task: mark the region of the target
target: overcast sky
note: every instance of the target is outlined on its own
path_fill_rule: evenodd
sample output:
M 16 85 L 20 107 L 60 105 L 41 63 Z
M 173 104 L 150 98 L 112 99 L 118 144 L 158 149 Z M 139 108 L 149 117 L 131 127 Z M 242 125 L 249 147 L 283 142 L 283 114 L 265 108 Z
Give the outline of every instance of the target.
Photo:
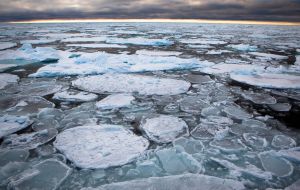
M 296 21 L 300 22 L 300 0 L 0 0 L 0 21 L 16 21 L 42 19 L 60 19 L 101 18 L 166 18 L 189 19 L 203 19 L 236 20 L 251 20 L 286 21 Z

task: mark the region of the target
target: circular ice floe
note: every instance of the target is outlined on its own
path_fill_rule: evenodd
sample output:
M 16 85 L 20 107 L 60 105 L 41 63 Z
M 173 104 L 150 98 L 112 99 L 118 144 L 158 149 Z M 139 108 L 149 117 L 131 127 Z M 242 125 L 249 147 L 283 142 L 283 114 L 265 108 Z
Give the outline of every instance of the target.
M 259 159 L 260 158 L 262 165 L 265 170 L 270 172 L 274 175 L 280 177 L 285 177 L 290 176 L 293 172 L 294 169 L 291 163 L 285 159 L 283 158 L 278 157 L 274 151 L 269 151 L 267 152 L 263 152 L 258 155 Z
M 60 100 L 60 101 L 77 102 L 86 102 L 96 100 L 98 97 L 98 95 L 92 93 L 80 91 L 74 90 L 68 90 L 66 91 L 58 92 L 54 94 L 53 99 Z
M 165 115 L 155 115 L 154 117 L 146 118 L 143 119 L 140 126 L 141 130 L 143 130 L 149 138 L 150 139 L 158 143 L 165 143 L 173 141 L 175 138 L 183 134 L 188 134 L 188 127 L 186 123 L 181 119 L 173 116 Z
M 18 135 L 11 135 L 4 139 L 2 144 L 2 148 L 19 149 L 33 149 L 39 146 L 48 142 L 54 138 L 57 134 L 57 130 L 55 129 L 47 129 L 36 132 Z
M 114 95 L 110 95 L 96 103 L 96 107 L 100 109 L 111 109 L 124 107 L 128 107 L 133 104 L 130 103 L 135 99 L 132 95 L 126 94 L 112 94 Z
M 221 125 L 204 123 L 200 123 L 200 124 L 196 126 L 196 127 L 191 133 L 191 134 L 194 138 L 203 140 L 218 139 L 222 139 L 227 136 L 229 131 L 229 127 L 225 125 Z
M 255 133 L 245 133 L 244 132 L 243 137 L 247 144 L 248 144 L 252 147 L 257 149 L 261 149 L 266 147 L 268 144 L 267 140 L 264 138 L 260 136 Z
M 238 139 L 224 139 L 220 140 L 214 140 L 210 142 L 210 146 L 217 148 L 224 152 L 229 153 L 239 152 L 242 151 L 246 150 L 246 146 Z
M 241 74 L 231 74 L 230 77 L 233 80 L 250 85 L 261 87 L 269 88 L 284 89 L 300 89 L 300 76 L 287 74 L 277 74 L 267 73 L 251 75 L 247 74 Z
M 132 161 L 143 153 L 147 149 L 149 142 L 145 138 L 134 135 L 131 131 L 127 130 L 122 126 L 118 125 L 97 125 L 93 126 L 82 126 L 68 129 L 59 134 L 58 135 L 55 142 L 54 141 L 54 146 L 65 155 L 70 160 L 78 167 L 83 168 L 106 168 L 114 166 L 119 166 L 123 165 Z
M 6 87 L 8 85 L 12 83 L 16 83 L 19 79 L 20 78 L 16 75 L 4 73 L 2 74 L 0 74 L 0 89 L 2 89 Z
M 294 147 L 296 146 L 296 144 L 295 140 L 285 135 L 277 135 L 273 138 L 272 142 L 272 146 L 278 148 L 284 149 Z
M 0 138 L 1 138 L 8 135 L 16 132 L 25 128 L 31 124 L 32 123 L 28 117 L 24 116 L 10 116 L 7 115 L 0 117 Z
M 14 96 L 10 95 L 12 96 L 5 96 L 0 98 L 0 112 L 9 113 L 9 114 L 18 115 L 23 115 L 34 114 L 38 113 L 40 109 L 45 108 L 53 108 L 54 104 L 41 97 L 37 96 Z
M 161 78 L 149 76 L 136 75 L 124 74 L 106 74 L 104 75 L 93 76 L 80 78 L 72 82 L 72 85 L 80 89 L 91 92 L 98 93 L 131 93 L 136 92 L 140 94 L 147 95 L 154 95 L 152 94 L 161 95 L 174 95 L 183 93 L 187 92 L 191 84 L 185 81 L 180 80 Z

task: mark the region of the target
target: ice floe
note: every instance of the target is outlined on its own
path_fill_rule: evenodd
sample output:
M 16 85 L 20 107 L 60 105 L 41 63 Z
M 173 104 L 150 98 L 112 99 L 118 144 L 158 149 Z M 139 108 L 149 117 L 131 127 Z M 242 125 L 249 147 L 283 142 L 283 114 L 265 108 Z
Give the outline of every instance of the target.
M 269 151 L 267 152 L 263 152 L 258 155 L 262 163 L 263 168 L 267 171 L 271 172 L 274 175 L 280 177 L 285 177 L 289 176 L 293 173 L 294 169 L 293 165 L 290 162 L 283 158 L 281 158 L 277 156 L 275 151 Z
M 206 190 L 212 190 L 219 189 L 221 186 L 223 190 L 241 189 L 245 189 L 243 183 L 230 179 L 224 179 L 206 175 L 198 174 L 183 174 L 181 175 L 177 175 L 161 177 L 154 177 L 142 179 L 128 181 L 115 183 L 110 184 L 101 186 L 97 188 L 85 188 L 81 190 L 113 190 L 117 189 L 119 190 L 140 189 L 144 189 L 159 190 L 163 188 L 167 190 L 174 190 L 172 189 L 181 190 L 187 190 L 185 189 L 194 190 L 199 190 L 199 186 L 200 187 Z
M 196 126 L 196 128 L 191 131 L 191 136 L 192 136 L 197 139 L 206 140 L 215 139 L 219 139 L 219 140 L 224 138 L 228 135 L 229 131 L 229 127 L 227 126 L 214 124 L 200 123 L 200 124 Z
M 262 93 L 256 93 L 250 92 L 252 93 L 244 93 L 242 94 L 243 98 L 247 99 L 247 100 L 251 101 L 256 104 L 270 104 L 268 105 L 276 104 L 277 100 L 275 98 L 268 94 Z
M 225 107 L 223 110 L 229 117 L 240 120 L 249 119 L 253 117 L 253 115 L 248 113 L 241 108 L 240 108 L 236 106 L 227 106 L 229 107 Z
M 296 163 L 300 163 L 300 148 L 298 147 L 294 147 L 296 148 L 287 149 L 278 151 L 276 154 L 285 158 L 291 161 Z
M 22 44 L 35 44 L 33 45 L 42 44 L 52 43 L 58 40 L 54 39 L 50 39 L 44 38 L 46 39 L 41 39 L 27 40 L 23 40 L 19 42 Z
M 267 53 L 255 52 L 251 52 L 248 54 L 256 56 L 263 60 L 281 60 L 288 59 L 288 56 L 279 55 L 275 54 Z
M 6 73 L 2 73 L 1 75 L 0 73 L 0 89 L 2 89 L 9 85 L 10 84 L 15 83 L 19 81 L 19 77 L 16 75 Z
M 112 44 L 67 44 L 68 47 L 74 47 L 89 48 L 126 48 L 128 47 L 124 45 Z
M 189 154 L 196 154 L 200 153 L 204 150 L 204 146 L 202 142 L 198 140 L 191 138 L 185 137 L 181 137 L 176 139 L 172 142 L 174 147 L 179 150 L 187 152 Z
M 15 134 L 5 137 L 1 146 L 2 148 L 17 149 L 34 149 L 41 145 L 46 143 L 52 140 L 57 134 L 58 133 L 56 129 L 47 129 L 36 132 L 29 133 L 18 135 Z
M 96 100 L 98 97 L 99 96 L 93 93 L 86 92 L 74 90 L 65 90 L 67 91 L 58 92 L 54 94 L 53 99 L 61 101 L 74 102 L 86 102 Z
M 106 39 L 106 43 L 119 44 L 135 45 L 152 46 L 168 46 L 173 44 L 174 42 L 171 41 L 166 39 L 152 39 L 140 37 L 137 37 L 133 38 L 108 38 Z
M 32 122 L 29 118 L 30 117 L 22 116 L 12 116 L 6 115 L 0 117 L 0 139 L 5 136 L 9 135 L 25 128 L 29 126 Z
M 180 107 L 181 110 L 185 112 L 190 113 L 199 114 L 203 108 L 208 107 L 209 103 L 202 97 L 198 96 L 187 96 L 183 98 L 182 98 L 179 103 Z
M 243 137 L 247 144 L 248 144 L 252 147 L 258 149 L 262 149 L 266 147 L 267 147 L 268 143 L 266 139 L 264 137 L 260 136 L 255 133 L 245 133 L 244 132 Z
M 285 135 L 278 135 L 274 136 L 274 137 L 272 141 L 272 146 L 278 148 L 284 149 L 291 148 L 296 146 L 296 141 L 290 137 L 289 137 Z
M 211 45 L 220 45 L 227 44 L 227 42 L 221 40 L 217 40 L 203 39 L 181 39 L 180 41 L 181 43 L 190 44 L 196 44 Z
M 149 139 L 158 143 L 167 143 L 172 141 L 181 135 L 187 135 L 189 134 L 188 129 L 188 127 L 184 120 L 181 119 L 177 117 L 166 115 L 156 115 L 154 116 L 145 118 L 141 121 L 140 128 L 146 134 Z
M 233 45 L 229 45 L 226 47 L 230 48 L 240 51 L 257 51 L 258 49 L 258 47 L 254 45 L 244 44 L 231 44 Z
M 108 38 L 106 37 L 102 36 L 104 37 L 80 37 L 66 38 L 61 40 L 61 42 L 103 42 Z
M 182 54 L 181 52 L 173 51 L 165 51 L 149 50 L 137 50 L 136 53 L 137 55 L 152 56 L 178 56 Z
M 132 101 L 136 99 L 131 95 L 127 94 L 112 94 L 114 95 L 110 95 L 105 98 L 101 100 L 96 103 L 96 107 L 100 109 L 112 109 L 117 108 L 128 107 L 132 105 Z
M 188 74 L 187 74 L 186 74 L 182 76 L 184 79 L 192 83 L 201 84 L 211 83 L 214 82 L 209 76 L 205 75 Z
M 243 151 L 245 151 L 247 147 L 244 145 L 240 139 L 225 139 L 217 140 L 218 139 L 214 140 L 209 143 L 211 147 L 217 148 L 224 152 L 229 153 L 237 153 Z
M 11 69 L 15 67 L 17 67 L 17 65 L 15 64 L 0 64 L 0 72 L 3 72 L 7 70 Z
M 12 48 L 17 46 L 17 44 L 12 42 L 0 42 L 0 50 L 2 50 Z
M 275 103 L 277 104 L 268 105 L 269 107 L 270 108 L 275 111 L 280 112 L 289 112 L 291 110 L 292 106 L 291 104 L 287 103 Z
M 23 189 L 29 190 L 30 189 L 36 189 L 53 190 L 57 189 L 62 182 L 71 174 L 72 169 L 62 162 L 54 159 L 49 159 L 41 162 L 35 165 L 16 176 L 11 178 L 8 186 L 12 189 L 20 190 Z
M 252 74 L 246 74 L 238 73 L 240 74 L 234 73 L 233 73 L 229 75 L 231 79 L 236 81 L 250 85 L 255 86 L 266 88 L 285 89 L 300 89 L 300 76 L 297 75 L 283 74 L 268 73 L 256 74 L 250 75 Z
M 184 93 L 189 89 L 190 83 L 182 80 L 170 79 L 139 75 L 121 74 L 104 74 L 106 75 L 92 76 L 88 77 L 80 78 L 72 82 L 72 85 L 80 89 L 91 92 L 98 93 L 131 93 L 136 92 L 140 94 L 149 95 L 154 95 L 152 94 L 161 95 L 172 95 Z
M 253 65 L 249 64 L 226 64 L 220 63 L 222 64 L 217 64 L 210 67 L 206 67 L 202 69 L 200 69 L 198 70 L 204 73 L 216 75 L 226 73 L 237 73 L 235 72 L 244 73 L 248 73 L 259 72 L 264 71 L 264 67 L 262 66 Z
M 137 136 L 122 126 L 116 125 L 96 125 L 94 126 L 85 126 L 77 127 L 65 130 L 56 137 L 56 141 L 54 142 L 54 146 L 65 155 L 70 160 L 78 167 L 83 168 L 102 168 L 104 169 L 110 167 L 123 165 L 132 161 L 143 153 L 147 148 L 149 144 L 147 140 L 142 137 Z

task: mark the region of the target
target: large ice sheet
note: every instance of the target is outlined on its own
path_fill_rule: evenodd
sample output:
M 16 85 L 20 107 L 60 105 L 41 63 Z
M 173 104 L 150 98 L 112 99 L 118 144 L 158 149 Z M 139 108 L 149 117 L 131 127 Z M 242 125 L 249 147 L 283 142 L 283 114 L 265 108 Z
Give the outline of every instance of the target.
M 52 43 L 58 40 L 54 39 L 40 38 L 42 39 L 27 40 L 23 40 L 19 42 L 22 44 L 35 44 L 33 45 L 39 44 L 43 44 Z
M 210 190 L 240 190 L 245 189 L 244 185 L 241 182 L 229 179 L 223 179 L 211 176 L 204 175 L 200 174 L 183 174 L 179 175 L 160 177 L 154 177 L 143 179 L 141 179 L 110 184 L 101 186 L 97 188 L 84 188 L 81 190 L 131 190 L 135 189 L 136 190 L 141 189 L 162 190 L 160 189 L 169 190 L 197 190 L 201 189 Z
M 268 73 L 256 74 L 250 75 L 252 74 L 238 73 L 232 73 L 230 76 L 231 79 L 239 82 L 254 86 L 262 87 L 266 88 L 287 89 L 300 89 L 300 76 L 296 75 L 286 74 L 278 74 Z
M 4 73 L 2 74 L 0 74 L 0 89 L 2 89 L 9 85 L 10 84 L 18 82 L 19 78 L 17 75 L 10 74 Z
M 129 93 L 138 92 L 139 94 L 150 95 L 154 94 L 159 95 L 172 95 L 184 93 L 189 89 L 190 85 L 188 82 L 181 80 L 170 79 L 139 75 L 121 74 L 104 74 L 106 75 L 93 76 L 80 78 L 72 82 L 72 85 L 80 89 L 91 92 L 98 93 Z
M 142 137 L 134 135 L 131 131 L 127 130 L 122 126 L 118 125 L 96 125 L 94 126 L 82 126 L 68 129 L 59 134 L 58 135 L 55 142 L 54 141 L 54 146 L 65 155 L 70 160 L 78 167 L 83 168 L 102 168 L 104 169 L 110 167 L 123 165 L 132 161 L 142 154 L 147 148 L 149 144 L 147 140 Z
M 158 143 L 167 143 L 172 141 L 176 138 L 181 135 L 187 135 L 189 134 L 188 129 L 188 127 L 184 120 L 181 119 L 177 117 L 166 115 L 154 115 L 156 116 L 144 118 L 141 123 L 140 127 L 150 139 Z

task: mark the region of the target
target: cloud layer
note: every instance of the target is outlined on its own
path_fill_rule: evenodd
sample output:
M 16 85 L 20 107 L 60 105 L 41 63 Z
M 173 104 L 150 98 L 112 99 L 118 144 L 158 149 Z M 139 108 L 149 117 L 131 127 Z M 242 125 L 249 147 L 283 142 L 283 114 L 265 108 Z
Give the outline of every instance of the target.
M 16 21 L 40 19 L 65 19 L 72 18 L 76 19 L 85 18 L 166 18 L 191 19 L 214 19 L 237 20 L 261 20 L 284 21 L 296 21 L 300 22 L 300 0 L 0 0 L 0 21 Z

